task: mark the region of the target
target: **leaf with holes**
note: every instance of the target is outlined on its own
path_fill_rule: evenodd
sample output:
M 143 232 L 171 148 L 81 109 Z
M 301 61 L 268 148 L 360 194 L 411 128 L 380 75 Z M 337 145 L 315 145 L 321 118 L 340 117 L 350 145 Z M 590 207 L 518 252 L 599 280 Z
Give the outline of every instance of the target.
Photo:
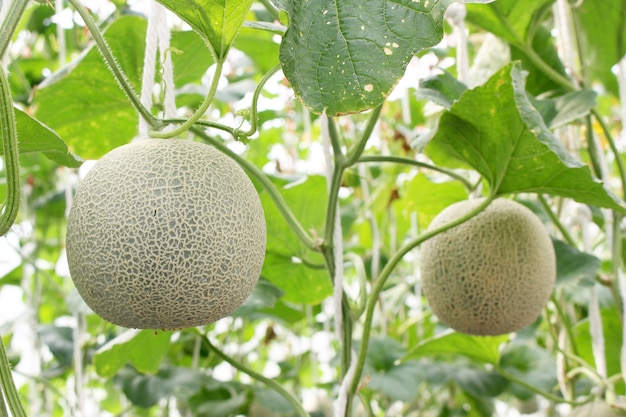
M 443 16 L 451 0 L 283 0 L 278 3 L 289 14 L 290 24 L 283 38 L 280 51 L 280 57 L 284 73 L 298 96 L 313 112 L 320 113 L 325 109 L 328 115 L 336 115 L 360 112 L 376 107 L 382 103 L 402 76 L 410 60 L 417 52 L 437 44 L 443 37 Z M 478 0 L 472 2 L 485 3 L 491 0 Z
M 224 61 L 230 47 L 242 25 L 245 17 L 251 6 L 253 0 L 157 0 L 163 5 L 168 8 L 189 25 L 203 38 L 212 49 L 216 60 Z
M 541 115 L 532 105 L 524 89 L 524 77 L 519 63 L 514 63 L 506 66 L 496 73 L 484 84 L 474 89 L 466 91 L 452 107 L 442 115 L 437 131 L 427 146 L 426 151 L 437 164 L 451 167 L 470 166 L 480 173 L 492 189 L 491 193 L 504 194 L 526 192 L 551 194 L 571 198 L 579 202 L 617 210 L 626 213 L 623 203 L 605 189 L 602 183 L 593 177 L 588 166 L 573 158 L 547 127 Z

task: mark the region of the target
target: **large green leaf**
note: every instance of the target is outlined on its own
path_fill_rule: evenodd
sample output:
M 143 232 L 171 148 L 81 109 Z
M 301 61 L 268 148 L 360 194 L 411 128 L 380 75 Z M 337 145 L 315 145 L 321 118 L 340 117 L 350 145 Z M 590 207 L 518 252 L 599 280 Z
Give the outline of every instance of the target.
M 131 362 L 138 371 L 149 373 L 153 373 L 158 370 L 162 360 L 169 347 L 171 333 L 163 331 L 144 330 L 140 331 L 134 330 L 128 330 L 99 349 L 94 357 L 94 361 L 97 374 L 103 377 L 110 377 L 127 364 Z
M 77 167 L 82 164 L 82 160 L 69 152 L 66 145 L 58 134 L 42 123 L 15 107 L 15 112 L 18 135 L 18 145 L 20 154 L 36 152 L 41 152 L 49 159 L 62 165 L 70 167 Z M 0 156 L 4 153 L 0 142 Z
M 437 44 L 443 37 L 443 15 L 451 0 L 414 1 L 408 0 L 281 0 L 280 4 L 289 15 L 290 23 L 281 43 L 280 57 L 284 73 L 298 96 L 313 112 L 320 113 L 325 109 L 328 115 L 335 115 L 359 112 L 376 107 L 384 101 L 403 74 L 411 58 L 419 51 Z M 477 0 L 482 4 L 489 0 Z
M 590 75 L 593 79 L 602 81 L 614 94 L 618 94 L 617 80 L 611 69 L 626 53 L 626 2 L 622 0 L 586 0 L 579 3 L 578 7 L 573 7 L 575 18 L 579 24 L 577 33 L 582 44 L 584 66 L 590 71 Z
M 34 101 L 37 108 L 36 117 L 55 131 L 64 139 L 71 150 L 86 159 L 96 159 L 114 148 L 129 142 L 137 133 L 138 115 L 107 68 L 97 49 L 93 47 L 67 75 L 61 77 L 55 82 L 37 90 Z M 125 16 L 116 20 L 104 34 L 114 55 L 135 88 L 139 89 L 143 65 L 146 24 L 145 19 L 133 16 Z
M 455 167 L 470 166 L 479 172 L 492 188 L 492 192 L 499 194 L 527 192 L 543 193 L 572 198 L 579 202 L 626 212 L 624 206 L 593 177 L 588 166 L 574 159 L 545 125 L 542 117 L 532 105 L 524 89 L 523 74 L 519 64 L 514 63 L 504 67 L 490 78 L 485 84 L 474 89 L 466 91 L 452 107 L 442 115 L 437 131 L 425 150 L 439 164 Z
M 216 60 L 224 60 L 232 43 L 236 36 L 252 3 L 252 0 L 157 0 L 176 14 L 193 28 L 207 43 L 212 49 Z

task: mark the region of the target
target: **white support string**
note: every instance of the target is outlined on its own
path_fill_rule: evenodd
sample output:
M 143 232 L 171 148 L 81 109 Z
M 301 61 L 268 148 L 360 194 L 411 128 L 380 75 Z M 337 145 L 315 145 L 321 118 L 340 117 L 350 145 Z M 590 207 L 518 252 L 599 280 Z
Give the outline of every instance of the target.
M 596 286 L 589 287 L 589 313 L 590 331 L 592 342 L 592 351 L 597 372 L 603 378 L 607 378 L 607 369 L 605 353 L 605 341 L 602 320 Z M 582 232 L 583 248 L 585 252 L 592 252 L 593 246 L 590 231 L 590 226 L 592 223 L 592 214 L 590 209 L 585 205 L 578 206 L 578 216 Z
M 457 2 L 450 4 L 444 16 L 449 20 L 452 25 L 456 49 L 456 64 L 459 82 L 460 81 L 468 85 L 469 77 L 469 70 L 468 43 L 465 23 L 466 11 L 466 7 L 464 3 Z
M 174 97 L 173 70 L 171 58 L 169 51 L 170 45 L 170 31 L 166 19 L 167 10 L 162 5 L 152 0 L 149 5 L 143 73 L 142 80 L 141 101 L 144 106 L 149 109 L 152 107 L 156 67 L 157 49 L 160 51 L 162 57 L 162 70 L 161 79 L 164 85 L 164 106 L 165 110 L 164 114 L 165 118 L 173 118 L 176 114 L 176 107 Z M 147 137 L 150 127 L 147 121 L 140 117 L 139 122 L 139 133 L 140 137 Z
M 337 201 L 337 208 L 334 221 L 333 248 L 333 255 L 335 267 L 335 273 L 333 279 L 334 286 L 333 299 L 335 326 L 335 335 L 338 341 L 342 344 L 343 336 L 343 313 L 342 309 L 343 287 L 344 270 L 343 259 L 343 238 L 340 219 L 339 203 Z M 324 109 L 320 118 L 321 122 L 321 134 L 323 143 L 326 171 L 326 177 L 329 190 L 331 185 L 334 168 L 332 159 L 328 117 Z M 356 362 L 353 357 L 349 368 L 341 384 L 337 399 L 335 403 L 335 416 L 339 417 L 344 415 L 347 407 L 348 391 L 354 376 L 354 367 Z

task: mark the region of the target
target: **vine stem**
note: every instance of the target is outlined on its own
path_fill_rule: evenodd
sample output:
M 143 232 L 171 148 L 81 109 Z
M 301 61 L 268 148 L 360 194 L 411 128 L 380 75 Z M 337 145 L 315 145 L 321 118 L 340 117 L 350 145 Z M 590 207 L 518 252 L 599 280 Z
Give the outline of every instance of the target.
M 0 337 L 0 388 L 4 393 L 10 410 L 13 417 L 26 417 L 26 414 L 23 408 L 18 392 L 11 374 L 11 370 L 2 339 Z
M 238 130 L 234 130 L 236 139 L 242 136 L 249 137 L 256 133 L 258 126 L 258 102 L 262 89 L 272 76 L 278 72 L 282 68 L 281 64 L 277 64 L 266 73 L 262 78 L 257 85 L 253 94 L 251 105 L 250 123 L 251 125 L 249 130 L 245 132 L 239 132 Z
M 221 142 L 209 136 L 201 129 L 193 126 L 190 130 L 196 135 L 217 148 L 219 150 L 233 159 L 251 176 L 258 180 L 274 202 L 279 211 L 289 226 L 299 239 L 311 250 L 319 251 L 320 244 L 312 239 L 293 214 L 282 196 L 273 184 L 264 173 L 253 164 L 231 150 Z
M 248 368 L 227 355 L 210 342 L 209 336 L 205 336 L 202 340 L 207 347 L 223 360 L 238 370 L 246 374 L 252 378 L 261 382 L 277 392 L 291 403 L 299 417 L 309 417 L 309 415 L 297 399 L 277 382 L 262 375 Z
M 425 241 L 439 234 L 459 225 L 477 215 L 483 210 L 495 199 L 495 195 L 490 195 L 477 207 L 465 215 L 451 222 L 440 227 L 424 233 L 408 242 L 393 255 L 382 270 L 378 278 L 375 282 L 367 304 L 363 328 L 360 348 L 358 356 L 354 378 L 350 390 L 351 395 L 356 395 L 364 368 L 370 339 L 374 312 L 378 298 L 393 270 L 406 254 Z
M 5 19 L 2 23 L 0 34 L 0 59 L 4 56 L 18 23 L 22 16 L 28 4 L 28 0 L 15 0 L 9 3 L 9 8 Z
M 195 111 L 193 115 L 177 128 L 168 132 L 163 132 L 153 131 L 149 132 L 149 136 L 157 138 L 173 138 L 187 131 L 204 115 L 212 103 L 215 96 L 223 68 L 224 62 L 223 60 L 217 60 L 215 69 L 209 89 L 208 93 L 205 97 L 203 102 L 199 108 Z
M 502 376 L 510 381 L 515 383 L 527 389 L 544 397 L 549 400 L 553 401 L 557 403 L 565 403 L 569 404 L 573 406 L 579 406 L 589 402 L 589 400 L 579 401 L 580 402 L 566 400 L 563 398 L 540 389 L 531 384 L 524 381 L 518 378 L 504 369 L 504 368 L 496 364 L 493 369 Z
M 12 99 L 9 85 L 4 68 L 0 64 L 0 133 L 4 154 L 7 189 L 6 202 L 0 215 L 0 236 L 4 235 L 8 232 L 15 221 L 19 210 L 20 198 L 20 186 L 18 142 L 16 122 Z
M 105 62 L 107 67 L 111 72 L 122 90 L 135 108 L 146 121 L 153 127 L 157 127 L 160 123 L 142 103 L 127 77 L 115 59 L 105 39 L 94 21 L 87 10 L 79 0 L 67 0 L 80 15 L 91 34 L 93 39 Z
M 378 163 L 385 162 L 401 164 L 410 165 L 435 171 L 442 173 L 462 183 L 469 192 L 476 187 L 470 181 L 453 171 L 430 164 L 406 158 L 393 156 L 379 155 L 367 155 L 359 157 L 358 162 L 369 163 Z

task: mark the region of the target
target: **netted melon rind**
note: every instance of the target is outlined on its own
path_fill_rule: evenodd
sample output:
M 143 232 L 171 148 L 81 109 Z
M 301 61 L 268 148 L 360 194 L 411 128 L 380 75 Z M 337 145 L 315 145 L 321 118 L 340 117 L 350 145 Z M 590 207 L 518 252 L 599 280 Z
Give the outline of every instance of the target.
M 82 298 L 98 315 L 115 324 L 129 328 L 170 329 L 198 326 L 213 322 L 230 314 L 244 302 L 257 283 L 265 256 L 266 226 L 260 199 L 251 181 L 236 163 L 210 146 L 190 141 L 176 140 L 144 139 L 115 149 L 100 159 L 84 178 L 77 191 L 67 221 L 67 257 L 72 278 Z
M 611 407 L 606 401 L 602 400 L 596 400 L 589 403 L 573 408 L 570 413 L 568 417 L 618 417 L 626 415 L 626 412 L 620 411 L 616 408 Z
M 529 209 L 518 203 L 508 199 L 498 198 L 479 214 L 466 222 L 428 240 L 422 245 L 420 259 L 423 290 L 431 308 L 441 322 L 460 332 L 476 335 L 498 335 L 517 331 L 533 323 L 541 313 L 554 287 L 556 276 L 556 259 L 551 239 L 543 224 Z M 435 229 L 468 213 L 482 203 L 484 199 L 476 199 L 453 204 L 442 211 L 432 222 L 428 229 Z

